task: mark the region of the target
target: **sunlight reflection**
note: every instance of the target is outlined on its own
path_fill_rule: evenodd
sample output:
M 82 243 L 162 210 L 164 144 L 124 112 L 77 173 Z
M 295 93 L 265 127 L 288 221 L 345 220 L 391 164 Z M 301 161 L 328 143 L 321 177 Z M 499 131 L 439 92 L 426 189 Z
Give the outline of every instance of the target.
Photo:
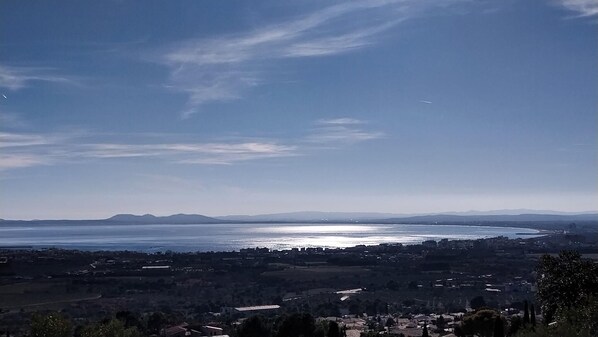
M 260 232 L 277 233 L 294 234 L 317 233 L 353 233 L 372 232 L 388 228 L 384 226 L 358 225 L 299 225 L 301 226 L 293 225 L 287 225 L 289 226 L 265 227 L 260 227 L 251 229 L 252 232 Z

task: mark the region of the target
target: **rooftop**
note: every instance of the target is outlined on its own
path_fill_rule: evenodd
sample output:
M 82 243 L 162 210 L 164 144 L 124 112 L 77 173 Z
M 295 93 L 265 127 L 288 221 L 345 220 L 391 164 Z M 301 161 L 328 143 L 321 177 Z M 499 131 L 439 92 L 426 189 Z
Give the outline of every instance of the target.
M 235 310 L 243 312 L 248 311 L 270 310 L 278 309 L 281 307 L 278 305 L 262 305 L 258 306 L 238 307 L 235 308 Z

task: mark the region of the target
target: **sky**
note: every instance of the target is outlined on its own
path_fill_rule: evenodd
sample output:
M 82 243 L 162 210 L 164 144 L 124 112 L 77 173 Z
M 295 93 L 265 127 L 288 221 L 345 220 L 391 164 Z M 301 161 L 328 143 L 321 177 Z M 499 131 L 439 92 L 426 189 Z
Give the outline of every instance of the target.
M 253 214 L 298 211 L 347 211 L 412 213 L 523 208 L 566 211 L 597 210 L 598 199 L 598 0 L 491 0 L 236 1 L 60 1 L 0 1 L 0 219 L 95 219 L 122 213 L 166 215 L 182 212 L 210 215 Z

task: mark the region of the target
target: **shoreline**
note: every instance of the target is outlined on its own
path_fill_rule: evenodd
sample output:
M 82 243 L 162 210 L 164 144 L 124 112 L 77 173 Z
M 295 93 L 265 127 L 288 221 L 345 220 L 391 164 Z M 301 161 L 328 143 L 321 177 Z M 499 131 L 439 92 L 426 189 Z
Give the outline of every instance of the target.
M 511 241 L 525 241 L 538 238 L 543 238 L 553 235 L 558 235 L 559 233 L 547 230 L 534 233 L 516 233 L 514 234 L 528 237 L 512 238 L 502 235 L 486 237 L 482 237 L 474 239 L 448 238 L 432 238 L 420 241 L 403 243 L 401 242 L 383 242 L 376 244 L 367 244 L 342 247 L 312 246 L 301 246 L 286 248 L 270 248 L 263 246 L 255 246 L 241 247 L 237 249 L 227 250 L 183 250 L 161 249 L 158 247 L 152 247 L 144 249 L 124 249 L 118 248 L 112 249 L 105 247 L 100 248 L 71 246 L 42 245 L 36 246 L 29 245 L 9 246 L 0 246 L 0 251 L 52 251 L 50 250 L 95 253 L 102 252 L 117 253 L 166 254 L 164 253 L 185 254 L 228 253 L 241 253 L 249 251 L 254 251 L 267 250 L 270 252 L 279 252 L 283 253 L 292 252 L 317 251 L 327 252 L 340 251 L 350 251 L 358 249 L 376 249 L 383 247 L 420 246 L 427 242 L 433 241 L 437 244 L 445 239 L 452 244 L 456 242 L 468 243 L 471 242 L 501 239 Z

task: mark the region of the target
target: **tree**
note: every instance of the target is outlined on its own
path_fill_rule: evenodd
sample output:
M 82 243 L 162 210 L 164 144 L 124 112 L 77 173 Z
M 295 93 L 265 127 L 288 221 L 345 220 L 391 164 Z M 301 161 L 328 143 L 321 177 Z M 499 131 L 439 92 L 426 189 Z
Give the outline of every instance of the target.
M 422 337 L 429 337 L 428 329 L 427 328 L 427 324 L 424 323 L 424 325 L 422 333 Z
M 395 325 L 396 324 L 395 320 L 391 317 L 389 317 L 386 321 L 385 326 L 387 327 L 391 327 Z
M 546 323 L 551 322 L 573 309 L 582 308 L 591 303 L 587 302 L 589 298 L 598 298 L 598 266 L 589 260 L 581 259 L 581 255 L 577 252 L 571 251 L 562 251 L 557 258 L 547 255 L 542 256 L 538 269 L 538 290 L 537 294 Z
M 530 315 L 530 321 L 532 326 L 535 327 L 536 325 L 536 316 L 535 309 L 533 304 L 531 304 Z
M 330 321 L 328 325 L 328 330 L 327 337 L 340 337 L 341 335 L 340 329 L 338 323 L 334 322 L 335 321 Z
M 524 305 L 524 310 L 523 323 L 524 325 L 528 325 L 530 322 L 530 316 L 529 311 L 528 302 L 529 301 L 525 300 Z
M 549 326 L 543 325 L 539 325 L 532 329 L 523 329 L 517 333 L 516 337 L 594 337 L 598 336 L 598 301 L 590 302 L 590 306 L 583 308 L 579 308 L 558 314 L 560 319 Z
M 315 320 L 310 314 L 306 313 L 296 313 L 283 319 L 278 329 L 277 337 L 313 337 L 315 328 Z
M 436 320 L 437 332 L 443 332 L 445 328 L 446 322 L 443 316 L 441 314 Z
M 523 324 L 522 322 L 522 318 L 519 316 L 515 316 L 511 318 L 509 328 L 509 336 L 515 336 L 517 332 L 521 329 Z
M 147 323 L 147 328 L 150 333 L 152 333 L 159 334 L 161 329 L 165 325 L 167 321 L 165 315 L 161 312 L 153 312 L 149 317 Z
M 240 327 L 239 326 L 238 335 L 240 337 L 267 337 L 271 336 L 271 328 L 263 316 L 253 316 L 244 320 Z
M 517 333 L 517 337 L 598 337 L 598 266 L 590 261 L 581 259 L 580 253 L 565 251 L 560 253 L 558 257 L 543 256 L 538 267 L 538 291 L 537 296 L 540 302 L 545 322 L 549 325 L 539 325 L 530 329 L 523 329 Z M 530 318 L 535 319 L 535 307 Z
M 129 311 L 118 311 L 115 316 L 118 320 L 122 321 L 125 327 L 131 327 L 136 326 L 134 327 L 139 327 L 140 325 L 139 321 L 136 315 Z
M 107 322 L 92 325 L 85 327 L 81 333 L 81 337 L 141 337 L 141 334 L 137 328 L 138 327 L 125 327 L 125 324 L 121 320 L 117 319 L 113 319 Z
M 33 337 L 67 337 L 71 335 L 71 331 L 72 327 L 70 321 L 63 316 L 58 313 L 54 312 L 55 313 L 50 313 L 44 316 L 40 315 L 34 315 L 32 318 L 30 336 Z
M 496 315 L 494 325 L 494 330 L 493 337 L 505 337 L 504 324 L 504 323 L 501 317 Z
M 476 335 L 480 337 L 493 337 L 494 334 L 495 324 L 497 317 L 500 318 L 500 314 L 494 310 L 488 309 L 482 309 L 472 313 L 468 314 L 464 316 L 462 321 L 461 328 L 459 332 L 463 335 L 468 336 Z

